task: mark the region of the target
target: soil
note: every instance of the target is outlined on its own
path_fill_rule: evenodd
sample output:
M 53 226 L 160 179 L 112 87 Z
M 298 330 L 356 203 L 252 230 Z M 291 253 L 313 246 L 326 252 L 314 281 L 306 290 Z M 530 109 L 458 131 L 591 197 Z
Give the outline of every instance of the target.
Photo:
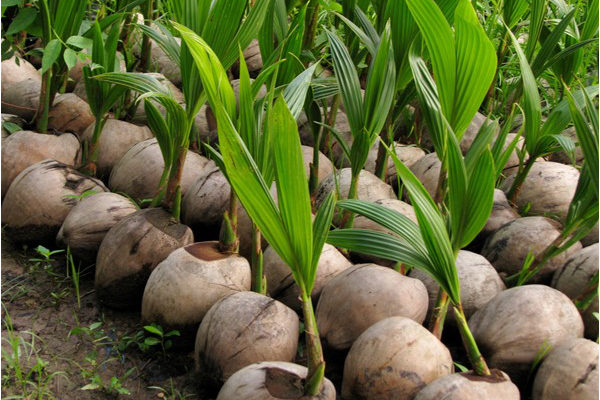
M 144 334 L 139 313 L 117 311 L 101 306 L 96 299 L 93 282 L 93 266 L 81 267 L 82 275 L 79 280 L 80 304 L 79 308 L 73 280 L 66 273 L 65 252 L 52 255 L 53 262 L 34 261 L 41 256 L 31 248 L 25 248 L 15 244 L 2 234 L 1 257 L 2 320 L 2 396 L 14 395 L 23 398 L 74 400 L 111 399 L 189 399 L 206 400 L 215 398 L 217 393 L 208 393 L 198 384 L 191 352 L 163 351 L 159 343 L 143 351 L 139 346 L 150 333 Z M 19 352 L 11 343 L 20 347 Z

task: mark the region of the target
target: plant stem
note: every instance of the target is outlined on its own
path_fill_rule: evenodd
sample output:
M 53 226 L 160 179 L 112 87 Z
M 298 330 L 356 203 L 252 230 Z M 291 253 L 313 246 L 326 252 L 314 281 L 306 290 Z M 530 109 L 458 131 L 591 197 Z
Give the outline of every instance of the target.
M 318 16 L 319 10 L 320 0 L 308 0 L 309 4 L 308 3 L 307 11 L 305 17 L 305 28 L 303 40 L 302 48 L 310 50 L 313 46 L 314 39 L 318 20 Z
M 461 304 L 453 305 L 454 313 L 462 340 L 475 373 L 480 376 L 487 376 L 491 374 L 485 360 L 481 354 L 470 330 Z
M 140 62 L 139 69 L 142 72 L 147 72 L 149 66 L 151 61 L 151 44 L 149 36 L 144 34 L 142 41 Z M 143 11 L 144 17 L 144 24 L 149 27 L 151 26 L 152 18 L 153 0 L 147 0 Z
M 308 371 L 304 389 L 306 395 L 315 396 L 320 392 L 324 377 L 325 365 L 322 348 L 317 328 L 316 320 L 310 296 L 302 286 L 301 290 L 302 294 L 302 306 L 304 318 L 306 346 L 308 359 Z
M 429 329 L 432 333 L 437 339 L 441 340 L 446 316 L 447 314 L 449 303 L 450 303 L 448 295 L 445 291 L 440 288 L 436 300 L 435 306 L 431 315 L 429 323 Z
M 98 155 L 98 142 L 103 128 L 107 120 L 106 116 L 101 118 L 96 118 L 96 122 L 94 126 L 93 134 L 89 145 L 86 159 L 83 160 L 83 164 L 84 166 L 83 171 L 91 176 L 96 176 L 97 168 L 96 163 Z
M 359 178 L 359 173 L 353 174 L 347 198 L 350 199 L 357 199 L 357 190 Z M 346 210 L 343 214 L 342 219 L 342 228 L 347 229 L 352 228 L 354 219 L 354 213 Z
M 514 203 L 522 185 L 534 163 L 537 157 L 531 156 L 526 163 L 524 168 L 518 171 L 513 182 L 512 186 L 507 194 L 507 198 L 509 202 Z
M 181 146 L 178 150 L 177 154 L 178 154 L 174 164 L 171 166 L 163 203 L 167 210 L 172 211 L 177 194 L 180 183 L 184 165 L 187 153 L 187 147 Z
M 263 273 L 263 255 L 261 243 L 262 243 L 260 231 L 257 226 L 253 223 L 252 245 L 251 264 L 251 268 L 254 275 L 253 291 L 260 294 L 266 294 L 266 279 Z
M 239 249 L 239 239 L 237 235 L 238 215 L 238 200 L 233 190 L 231 189 L 229 201 L 229 209 L 225 211 L 224 216 L 222 234 L 220 235 L 219 250 L 225 253 L 238 253 Z
M 37 112 L 37 128 L 40 133 L 47 133 L 49 109 L 51 105 L 51 90 L 50 90 L 52 75 L 52 68 L 49 68 L 42 76 L 42 82 L 41 86 L 40 99 Z

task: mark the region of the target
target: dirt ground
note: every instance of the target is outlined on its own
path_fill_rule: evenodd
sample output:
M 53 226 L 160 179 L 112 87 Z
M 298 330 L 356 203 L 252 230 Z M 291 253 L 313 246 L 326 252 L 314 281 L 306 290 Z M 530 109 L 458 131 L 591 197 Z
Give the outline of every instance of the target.
M 192 354 L 162 350 L 160 344 L 155 344 L 144 350 L 144 340 L 153 334 L 145 333 L 137 312 L 119 312 L 100 306 L 95 297 L 91 267 L 87 267 L 87 275 L 79 278 L 80 307 L 71 273 L 67 276 L 65 266 L 65 253 L 58 253 L 49 257 L 55 261 L 34 261 L 41 256 L 36 251 L 12 243 L 2 234 L 1 263 L 2 327 L 2 398 L 29 399 L 56 399 L 67 400 L 116 399 L 213 399 L 216 393 L 208 393 L 198 385 Z M 82 275 L 86 273 L 86 267 L 81 265 Z

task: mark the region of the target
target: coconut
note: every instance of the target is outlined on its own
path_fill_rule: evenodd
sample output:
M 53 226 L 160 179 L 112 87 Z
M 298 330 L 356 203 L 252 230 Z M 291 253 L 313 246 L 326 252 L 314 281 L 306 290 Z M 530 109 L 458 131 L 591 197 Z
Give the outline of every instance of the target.
M 371 202 L 384 199 L 397 199 L 392 187 L 379 179 L 371 173 L 362 169 L 358 177 L 357 197 L 358 199 Z M 352 174 L 350 168 L 344 168 L 337 171 L 326 178 L 318 184 L 315 203 L 318 209 L 330 192 L 336 191 L 339 186 L 338 199 L 347 199 L 350 187 Z M 340 216 L 338 215 L 333 219 L 336 224 L 340 223 Z
M 582 245 L 585 246 L 589 246 L 595 243 L 599 243 L 599 225 L 597 222 L 595 225 L 589 233 L 582 239 L 581 240 Z
M 426 329 L 411 319 L 402 317 L 392 317 L 380 321 L 369 328 L 354 342 L 345 361 L 342 386 L 342 399 L 409 399 L 428 383 L 453 372 L 453 365 L 450 353 L 446 347 Z
M 185 246 L 174 251 L 153 270 L 145 287 L 142 305 L 142 320 L 146 323 L 157 323 L 167 330 L 178 330 L 181 334 L 181 342 L 192 344 L 199 325 L 207 312 L 217 301 L 226 296 L 233 293 L 250 290 L 251 275 L 249 263 L 246 259 L 234 254 L 224 254 L 218 251 L 218 242 L 201 242 Z
M 101 181 L 86 176 L 66 165 L 53 160 L 45 160 L 30 166 L 21 172 L 14 180 L 6 193 L 2 206 L 2 222 L 8 235 L 16 241 L 35 242 L 54 241 L 57 233 L 69 212 L 80 200 L 80 196 L 85 193 L 108 191 Z
M 466 318 L 468 318 L 503 290 L 505 290 L 506 286 L 494 268 L 483 256 L 469 251 L 462 250 L 458 253 L 456 264 L 460 285 L 461 301 Z M 439 292 L 439 286 L 430 274 L 418 269 L 411 270 L 410 276 L 423 282 L 429 294 L 429 315 L 432 312 Z M 451 307 L 448 311 L 448 321 L 454 322 L 454 313 Z
M 137 200 L 152 198 L 156 194 L 164 168 L 164 160 L 156 139 L 149 139 L 138 143 L 131 147 L 113 168 L 109 180 L 109 187 L 116 192 L 123 192 Z M 180 184 L 183 197 L 202 171 L 209 160 L 195 152 L 187 151 Z
M 557 222 L 544 217 L 537 216 L 518 218 L 504 225 L 495 231 L 488 239 L 481 253 L 485 257 L 490 261 L 497 271 L 510 275 L 519 273 L 529 252 L 533 252 L 534 257 L 538 255 L 560 235 L 560 226 Z M 576 243 L 567 250 L 559 255 L 550 259 L 533 279 L 535 281 L 545 281 L 550 279 L 553 273 L 581 248 L 581 243 Z
M 479 376 L 471 372 L 454 373 L 437 379 L 419 391 L 413 400 L 478 400 L 483 399 L 506 400 L 520 400 L 520 395 L 519 390 L 506 374 L 498 370 L 491 370 L 492 376 Z
M 460 144 L 461 151 L 466 154 L 469 149 L 477 136 L 481 128 L 485 122 L 487 118 L 485 115 L 479 112 L 476 112 L 471 122 L 468 126 L 461 139 Z M 499 132 L 497 130 L 493 136 L 497 136 Z
M 15 131 L 14 127 L 9 128 L 8 124 L 16 125 L 21 128 L 25 125 L 25 121 L 21 118 L 16 115 L 1 113 L 1 121 L 2 127 L 1 125 L 2 135 L 1 133 L 2 140 L 6 139 L 9 135 Z M 19 129 L 16 131 L 21 130 Z
M 525 285 L 502 291 L 484 306 L 474 313 L 469 322 L 472 333 L 490 367 L 498 368 L 508 373 L 513 381 L 520 383 L 527 375 L 531 365 L 542 346 L 547 344 L 553 346 L 565 339 L 582 337 L 584 328 L 582 320 L 577 309 L 568 297 L 556 290 L 543 285 Z
M 318 330 L 321 336 L 329 346 L 335 349 L 347 349 L 368 328 L 379 321 L 394 316 L 400 316 L 412 319 L 420 324 L 424 321 L 427 311 L 428 300 L 426 288 L 421 281 L 403 275 L 391 269 L 371 264 L 360 264 L 346 269 L 330 280 L 322 289 L 316 312 Z
M 599 300 L 597 295 L 593 300 L 591 305 L 589 305 L 583 314 L 583 318 L 585 327 L 585 337 L 591 340 L 597 341 L 599 336 L 599 325 L 598 320 L 595 314 L 599 313 Z
M 58 232 L 57 239 L 58 244 L 69 248 L 74 255 L 86 261 L 94 261 L 99 247 L 107 232 L 124 217 L 137 211 L 137 207 L 127 198 L 116 193 L 104 192 L 87 196 L 71 209 Z
M 8 84 L 2 82 L 2 94 L 1 98 L 2 112 L 5 113 L 16 115 L 28 121 L 33 119 L 37 112 L 39 105 L 41 85 L 39 80 L 30 78 L 21 81 Z
M 97 147 L 98 155 L 96 163 L 98 177 L 108 177 L 112 169 L 117 163 L 133 145 L 153 137 L 152 133 L 148 127 L 144 126 L 138 126 L 127 122 L 114 119 L 108 119 L 102 129 L 100 137 L 97 143 Z M 95 126 L 94 122 L 82 133 L 82 140 L 91 143 Z
M 210 107 L 207 107 L 206 112 L 206 116 L 208 123 L 209 130 L 213 131 L 217 130 L 217 126 L 216 119 Z M 239 99 L 240 83 L 240 79 L 233 79 L 230 83 L 233 90 L 236 101 L 236 105 L 239 109 Z M 256 97 L 257 98 L 261 98 L 267 95 L 267 91 L 266 87 L 263 83 Z M 251 79 L 249 80 L 252 82 L 255 80 Z
M 97 257 L 96 264 L 95 287 L 98 298 L 102 303 L 115 308 L 134 308 L 140 305 L 145 285 L 153 269 L 172 252 L 177 249 L 193 242 L 193 234 L 189 228 L 173 219 L 169 213 L 160 208 L 151 208 L 138 211 L 125 217 L 111 228 L 106 235 L 100 246 Z
M 329 144 L 322 140 L 320 149 L 330 156 L 337 166 L 348 167 L 350 166 L 349 159 L 345 154 L 341 145 L 333 134 L 329 134 Z M 337 112 L 334 127 L 337 132 L 350 149 L 353 142 L 353 137 L 346 113 L 341 108 Z M 311 127 L 306 118 L 306 123 L 299 123 L 299 132 L 302 144 L 314 147 L 314 139 Z
M 196 337 L 195 356 L 197 370 L 211 382 L 223 382 L 237 371 L 246 366 L 260 361 L 294 361 L 298 343 L 299 319 L 295 312 L 283 304 L 266 296 L 256 293 L 247 291 L 233 294 L 223 298 L 211 307 L 201 323 Z
M 596 244 L 582 249 L 573 254 L 561 268 L 557 269 L 553 276 L 551 286 L 567 295 L 571 299 L 575 299 L 584 293 L 589 284 L 598 272 L 599 268 L 598 256 L 599 252 L 599 244 Z
M 523 183 L 516 197 L 515 202 L 520 209 L 530 205 L 530 212 L 537 213 L 547 213 L 559 216 L 563 221 L 568 212 L 570 203 L 575 193 L 579 178 L 579 173 L 577 169 L 571 166 L 553 162 L 535 162 Z M 510 175 L 505 181 L 502 188 L 506 192 L 510 189 L 514 181 L 515 175 Z
M 494 193 L 493 207 L 490 215 L 484 227 L 480 233 L 484 236 L 488 236 L 507 223 L 519 218 L 519 214 L 511 207 L 503 191 L 495 188 Z
M 558 344 L 550 350 L 540 367 L 536 375 L 533 387 L 532 396 L 533 400 L 593 400 L 598 399 L 599 384 L 598 359 L 599 353 L 598 344 L 586 339 L 570 339 Z
M 217 400 L 281 400 L 285 399 L 308 400 L 336 400 L 335 386 L 329 380 L 325 378 L 318 396 L 303 396 L 303 387 L 308 371 L 306 367 L 286 362 L 268 361 L 249 365 L 234 373 L 225 383 L 217 396 Z
M 260 50 L 259 43 L 257 39 L 253 39 L 248 46 L 243 52 L 243 54 L 246 64 L 249 73 L 253 75 L 258 75 L 263 66 L 263 62 Z
M 413 145 L 405 145 L 395 142 L 394 143 L 394 147 L 396 155 L 400 161 L 401 161 L 409 168 L 420 159 L 425 156 L 425 152 L 420 148 Z M 372 173 L 375 173 L 379 149 L 379 144 L 377 143 L 370 149 L 364 169 Z M 389 156 L 387 160 L 386 177 L 386 181 L 393 185 L 397 183 L 397 177 L 395 165 Z
M 319 152 L 319 168 L 317 174 L 317 178 L 318 182 L 320 182 L 327 177 L 333 173 L 334 168 L 332 163 L 323 153 Z M 302 149 L 305 172 L 308 179 L 310 176 L 310 165 L 313 160 L 313 154 L 314 150 L 313 147 L 301 145 Z
M 185 99 L 182 91 L 169 80 L 162 74 L 158 73 L 153 73 L 149 72 L 143 74 L 154 78 L 170 93 L 178 103 L 183 105 L 185 103 Z M 145 125 L 147 124 L 147 117 L 145 113 L 144 101 L 140 101 L 137 106 L 134 117 L 131 122 L 133 123 Z M 154 103 L 163 116 L 165 115 L 165 111 L 164 107 L 160 104 Z
M 437 188 L 439 180 L 439 176 L 441 167 L 441 163 L 435 152 L 426 155 L 413 164 L 410 169 L 417 178 L 422 183 L 429 194 L 433 197 L 436 195 Z
M 263 266 L 264 272 L 267 282 L 266 286 L 270 296 L 274 297 L 289 307 L 299 312 L 302 306 L 300 298 L 301 293 L 295 282 L 289 267 L 279 256 L 271 246 L 266 248 L 263 257 Z M 325 244 L 318 262 L 315 281 L 311 297 L 314 304 L 316 304 L 320 295 L 322 289 L 332 278 L 353 265 L 336 248 L 328 244 Z
M 210 161 L 202 171 L 186 193 L 182 201 L 182 221 L 193 229 L 196 234 L 196 239 L 211 239 L 217 237 L 223 218 L 224 211 L 228 210 L 230 194 L 230 186 L 226 178 L 213 161 Z
M 12 134 L 3 141 L 1 150 L 2 154 L 1 163 L 1 185 L 2 195 L 5 195 L 10 185 L 18 174 L 28 167 L 34 164 L 47 159 L 51 159 L 73 167 L 78 166 L 81 158 L 81 147 L 79 141 L 75 135 L 69 133 L 60 135 L 45 134 L 41 134 L 31 131 L 19 131 Z
M 181 86 L 182 82 L 181 72 L 178 64 L 174 62 L 164 50 L 152 39 L 150 39 L 150 65 L 147 66 L 148 70 L 155 71 L 162 74 L 171 82 L 175 85 Z M 132 39 L 133 43 L 132 49 L 135 56 L 140 58 L 141 54 L 141 46 L 142 40 L 141 35 L 133 35 Z M 153 23 L 149 26 L 160 36 L 164 35 L 160 29 Z M 144 24 L 144 19 L 143 15 L 139 14 L 136 18 L 139 24 Z M 179 48 L 181 45 L 181 39 L 177 37 L 174 38 Z
M 49 112 L 48 119 L 48 128 L 56 130 L 60 132 L 72 132 L 79 136 L 83 133 L 86 128 L 95 121 L 88 104 L 73 93 L 66 93 L 57 95 Z
M 1 62 L 1 67 L 2 97 L 4 97 L 7 86 L 12 84 L 21 82 L 28 79 L 35 80 L 41 85 L 41 76 L 34 66 L 26 60 L 13 54 L 12 57 Z
M 562 149 L 558 151 L 554 152 L 549 155 L 549 160 L 569 165 L 572 165 L 574 161 L 576 164 L 581 165 L 584 160 L 584 156 L 582 148 L 579 144 L 577 136 L 575 127 L 571 126 L 562 132 L 562 136 L 563 135 L 571 139 L 576 145 L 574 155 L 574 159 L 572 160 L 568 154 Z

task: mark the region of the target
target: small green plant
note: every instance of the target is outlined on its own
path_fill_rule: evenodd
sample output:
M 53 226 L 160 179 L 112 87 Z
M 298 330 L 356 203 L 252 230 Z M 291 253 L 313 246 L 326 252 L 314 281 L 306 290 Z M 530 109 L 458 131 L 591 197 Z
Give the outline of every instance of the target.
M 66 261 L 68 265 L 67 271 L 67 275 L 70 276 L 75 292 L 77 303 L 78 308 L 81 308 L 80 282 L 80 277 L 81 267 L 79 264 L 76 268 L 74 259 L 69 247 L 67 247 Z
M 169 378 L 169 387 L 165 388 L 158 386 L 151 386 L 147 388 L 159 391 L 158 395 L 156 396 L 165 400 L 183 400 L 197 396 L 195 394 L 187 393 L 183 393 L 178 389 L 176 387 L 174 383 L 172 378 Z
M 82 378 L 90 382 L 79 389 L 81 390 L 100 390 L 112 396 L 125 395 L 130 395 L 130 390 L 123 386 L 123 383 L 137 368 L 130 368 L 122 377 L 112 376 L 107 382 L 103 380 L 99 372 L 107 363 L 114 361 L 113 357 L 98 363 L 98 352 L 95 350 L 85 357 L 86 366 L 79 366 Z
M 163 355 L 165 355 L 167 350 L 171 348 L 173 344 L 172 338 L 180 336 L 180 332 L 176 330 L 172 330 L 168 332 L 164 332 L 163 328 L 159 325 L 154 323 L 150 325 L 144 326 L 144 330 L 152 334 L 153 336 L 146 337 L 144 340 L 144 344 L 150 348 L 155 346 L 159 346 L 162 350 Z
M 40 256 L 28 259 L 34 264 L 29 268 L 34 271 L 41 269 L 48 274 L 54 278 L 61 277 L 61 275 L 54 270 L 57 265 L 57 261 L 54 256 L 58 254 L 64 253 L 64 250 L 51 250 L 41 245 L 39 245 L 33 250 Z

